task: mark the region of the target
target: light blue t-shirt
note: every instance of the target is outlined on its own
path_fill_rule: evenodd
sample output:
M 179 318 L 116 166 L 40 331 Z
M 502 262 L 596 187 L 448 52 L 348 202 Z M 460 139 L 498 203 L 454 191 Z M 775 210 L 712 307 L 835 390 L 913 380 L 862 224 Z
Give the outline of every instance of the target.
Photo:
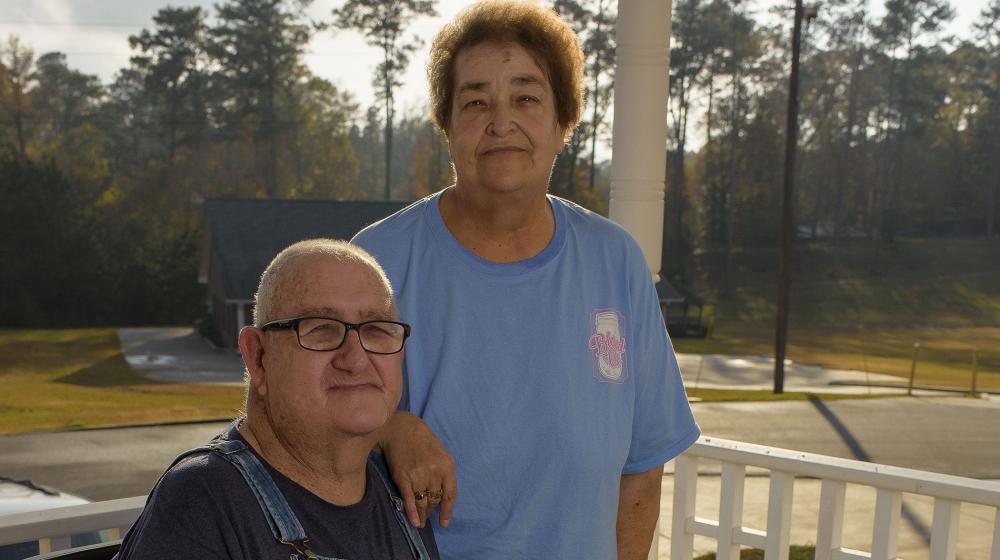
M 439 211 L 440 191 L 363 230 L 353 240 L 377 257 L 390 278 L 398 300 L 400 318 L 414 327 L 406 348 L 402 408 L 421 416 L 456 458 L 458 494 L 450 527 L 442 530 L 434 519 L 439 550 L 443 559 L 615 559 L 620 475 L 647 471 L 674 458 L 700 436 L 685 395 L 674 352 L 667 337 L 650 274 L 636 241 L 617 224 L 563 199 L 549 196 L 556 223 L 554 238 L 542 252 L 529 260 L 500 265 L 481 259 L 461 245 L 446 228 Z

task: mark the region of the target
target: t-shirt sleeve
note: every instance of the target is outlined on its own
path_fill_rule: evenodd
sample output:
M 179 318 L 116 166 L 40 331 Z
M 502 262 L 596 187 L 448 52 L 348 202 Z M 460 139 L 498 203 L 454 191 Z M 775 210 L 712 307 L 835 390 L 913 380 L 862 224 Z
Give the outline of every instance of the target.
M 634 324 L 631 368 L 635 377 L 635 408 L 631 443 L 627 460 L 623 470 L 624 474 L 641 473 L 662 465 L 679 455 L 698 439 L 700 432 L 688 402 L 675 353 L 670 342 L 651 277 L 640 250 L 636 247 L 632 257 L 631 283 Z
M 124 537 L 122 546 L 116 558 L 121 559 L 165 560 L 180 558 L 199 558 L 222 559 L 232 557 L 226 549 L 228 517 L 217 500 L 219 488 L 212 489 L 212 475 L 206 476 L 208 456 L 197 456 L 185 460 L 165 473 L 150 495 L 143 512 Z

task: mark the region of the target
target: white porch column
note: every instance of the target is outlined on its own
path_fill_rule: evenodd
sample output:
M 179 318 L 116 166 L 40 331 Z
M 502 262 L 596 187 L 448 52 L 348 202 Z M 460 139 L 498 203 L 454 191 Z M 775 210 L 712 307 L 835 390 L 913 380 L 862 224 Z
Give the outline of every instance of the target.
M 669 50 L 672 0 L 619 0 L 616 28 L 616 56 L 611 186 L 609 212 L 610 218 L 625 227 L 640 243 L 655 281 L 659 279 L 661 262 L 666 152 Z
M 654 280 L 658 282 L 661 262 L 666 152 L 668 81 L 672 4 L 672 0 L 619 0 L 616 28 L 616 56 L 612 153 L 612 169 L 609 217 L 627 229 L 638 241 L 643 251 Z M 648 558 L 654 560 L 658 557 L 659 524 L 657 524 Z

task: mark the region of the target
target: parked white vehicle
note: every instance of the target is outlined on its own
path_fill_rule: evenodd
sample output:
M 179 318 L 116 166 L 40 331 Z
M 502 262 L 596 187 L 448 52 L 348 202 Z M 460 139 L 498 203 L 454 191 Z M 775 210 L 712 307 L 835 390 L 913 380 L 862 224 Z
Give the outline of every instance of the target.
M 80 505 L 91 503 L 87 499 L 35 484 L 27 480 L 17 480 L 0 476 L 0 516 L 18 513 L 23 513 L 62 507 Z M 36 540 L 28 542 L 0 545 L 0 560 L 21 560 L 39 554 L 39 542 Z M 101 542 L 101 535 L 97 532 L 89 532 L 71 536 L 71 546 L 76 547 Z

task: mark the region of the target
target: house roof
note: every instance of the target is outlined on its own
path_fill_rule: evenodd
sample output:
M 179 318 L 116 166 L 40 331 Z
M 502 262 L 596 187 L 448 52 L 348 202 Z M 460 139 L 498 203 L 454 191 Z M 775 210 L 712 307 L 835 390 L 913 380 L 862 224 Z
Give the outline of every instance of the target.
M 704 302 L 698 297 L 686 291 L 682 291 L 678 289 L 665 278 L 661 278 L 655 286 L 659 299 L 663 302 L 669 303 L 680 302 L 688 302 L 689 304 L 702 305 Z
M 319 237 L 349 239 L 366 226 L 406 206 L 405 202 L 348 201 L 260 199 L 205 199 L 204 204 L 210 246 L 214 251 L 220 271 L 224 300 L 251 301 L 263 270 L 280 250 L 297 241 Z

